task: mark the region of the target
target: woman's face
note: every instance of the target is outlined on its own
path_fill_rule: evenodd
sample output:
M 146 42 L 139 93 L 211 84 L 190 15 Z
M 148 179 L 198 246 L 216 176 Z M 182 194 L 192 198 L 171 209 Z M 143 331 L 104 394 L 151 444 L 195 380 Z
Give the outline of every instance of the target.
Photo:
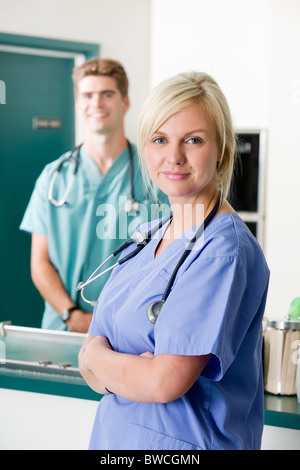
M 216 170 L 219 153 L 215 126 L 207 116 L 201 105 L 193 105 L 171 116 L 162 125 L 148 140 L 145 147 L 145 157 L 149 173 L 152 180 L 163 192 L 169 196 L 170 203 L 205 203 L 210 199 L 217 189 L 216 176 Z

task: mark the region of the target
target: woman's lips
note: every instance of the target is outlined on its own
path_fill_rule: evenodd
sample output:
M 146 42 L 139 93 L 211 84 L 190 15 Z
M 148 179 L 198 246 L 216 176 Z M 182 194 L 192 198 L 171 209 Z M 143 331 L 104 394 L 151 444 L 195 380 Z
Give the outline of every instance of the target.
M 172 181 L 179 181 L 187 178 L 190 174 L 191 173 L 185 172 L 178 172 L 166 171 L 161 172 L 163 173 L 166 178 Z

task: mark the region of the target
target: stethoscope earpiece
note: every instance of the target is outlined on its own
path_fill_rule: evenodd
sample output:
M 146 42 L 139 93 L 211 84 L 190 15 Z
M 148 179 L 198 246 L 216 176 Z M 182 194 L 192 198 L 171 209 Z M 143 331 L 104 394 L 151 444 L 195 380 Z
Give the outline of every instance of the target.
M 163 306 L 165 302 L 164 300 L 159 300 L 161 301 L 156 301 L 151 303 L 148 307 L 147 312 L 147 316 L 151 323 L 155 324 L 158 317 Z

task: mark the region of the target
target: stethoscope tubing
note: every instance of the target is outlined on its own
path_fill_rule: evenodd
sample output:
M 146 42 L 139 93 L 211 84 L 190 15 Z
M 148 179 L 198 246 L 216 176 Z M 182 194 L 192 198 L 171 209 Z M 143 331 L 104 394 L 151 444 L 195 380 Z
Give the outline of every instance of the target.
M 161 300 L 165 302 L 169 294 L 174 283 L 175 278 L 178 272 L 178 271 L 185 261 L 197 240 L 200 239 L 205 230 L 215 215 L 219 207 L 220 201 L 219 199 L 213 209 L 201 225 L 197 230 L 193 238 L 189 242 L 187 246 L 176 265 L 173 271 L 165 290 L 163 296 Z
M 152 302 L 147 309 L 147 316 L 150 321 L 155 324 L 160 313 L 170 293 L 175 281 L 175 279 L 179 270 L 189 255 L 194 245 L 201 237 L 207 227 L 210 223 L 217 212 L 220 204 L 220 200 L 219 198 L 214 207 L 204 221 L 197 230 L 195 235 L 190 241 L 184 251 L 177 263 L 171 275 L 162 297 L 161 300 Z
M 74 182 L 78 167 L 79 159 L 79 154 L 82 143 L 80 145 L 74 148 L 67 157 L 62 160 L 54 171 L 49 184 L 48 193 L 48 199 L 55 207 L 59 207 L 65 204 Z M 64 163 L 69 162 L 67 161 L 73 162 L 74 166 L 73 173 L 68 184 L 64 194 L 62 198 L 58 201 L 53 198 L 53 191 L 55 182 L 58 175 Z M 75 159 L 73 156 L 74 152 L 76 154 Z
M 52 176 L 50 180 L 48 191 L 48 198 L 52 205 L 56 207 L 60 207 L 64 205 L 67 201 L 67 199 L 74 183 L 79 164 L 80 150 L 83 144 L 81 144 L 73 148 L 73 150 L 69 152 L 68 156 L 60 161 L 57 167 L 54 171 Z M 63 165 L 68 161 L 72 162 L 74 166 L 73 172 L 64 194 L 60 200 L 55 200 L 53 196 L 53 191 L 56 180 L 59 173 Z M 129 151 L 130 163 L 130 196 L 128 200 L 128 204 L 125 208 L 126 212 L 136 211 L 139 210 L 139 204 L 134 200 L 133 187 L 133 152 L 131 143 L 127 140 L 128 147 Z M 75 159 L 73 156 L 75 153 Z
M 84 296 L 84 288 L 89 284 L 115 267 L 128 261 L 135 256 L 147 245 L 154 235 L 166 222 L 171 221 L 173 217 L 172 212 L 168 216 L 163 219 L 152 229 L 145 234 L 138 232 L 135 236 L 121 244 L 107 259 L 103 261 L 85 283 L 82 282 L 78 284 L 76 290 L 81 290 L 81 294 L 83 299 L 94 307 L 96 307 L 98 303 L 97 301 L 88 301 Z M 220 204 L 220 198 L 217 202 L 212 210 L 197 230 L 193 238 L 189 242 L 177 263 L 171 275 L 162 297 L 161 300 L 153 302 L 148 306 L 147 313 L 148 319 L 153 323 L 155 323 L 161 310 L 169 295 L 173 286 L 177 274 L 180 268 L 189 255 L 194 245 L 204 232 L 216 214 Z M 118 254 L 133 243 L 137 243 L 137 247 L 127 255 L 120 259 L 112 266 L 98 274 L 96 274 L 110 259 Z
M 171 213 L 163 219 L 153 228 L 146 233 L 137 232 L 135 237 L 129 239 L 124 242 L 112 252 L 112 254 L 103 261 L 90 276 L 87 281 L 79 283 L 75 291 L 81 290 L 81 295 L 83 299 L 94 307 L 98 306 L 97 305 L 97 301 L 88 301 L 84 296 L 84 289 L 91 283 L 108 272 L 113 269 L 118 265 L 120 265 L 128 261 L 137 255 L 151 239 L 154 235 L 167 221 L 171 220 L 172 216 Z M 131 252 L 127 255 L 121 258 L 113 265 L 109 267 L 105 270 L 97 274 L 104 265 L 111 259 L 116 256 L 134 243 L 138 246 Z

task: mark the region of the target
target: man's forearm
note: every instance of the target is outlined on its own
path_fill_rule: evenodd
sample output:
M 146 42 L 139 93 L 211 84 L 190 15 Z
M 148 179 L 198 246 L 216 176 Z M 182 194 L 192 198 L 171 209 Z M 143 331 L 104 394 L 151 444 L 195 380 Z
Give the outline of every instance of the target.
M 61 315 L 62 310 L 67 309 L 75 305 L 66 290 L 57 271 L 53 265 L 50 261 L 40 261 L 37 266 L 32 267 L 32 279 L 36 287 L 44 299 L 51 304 L 52 307 Z

